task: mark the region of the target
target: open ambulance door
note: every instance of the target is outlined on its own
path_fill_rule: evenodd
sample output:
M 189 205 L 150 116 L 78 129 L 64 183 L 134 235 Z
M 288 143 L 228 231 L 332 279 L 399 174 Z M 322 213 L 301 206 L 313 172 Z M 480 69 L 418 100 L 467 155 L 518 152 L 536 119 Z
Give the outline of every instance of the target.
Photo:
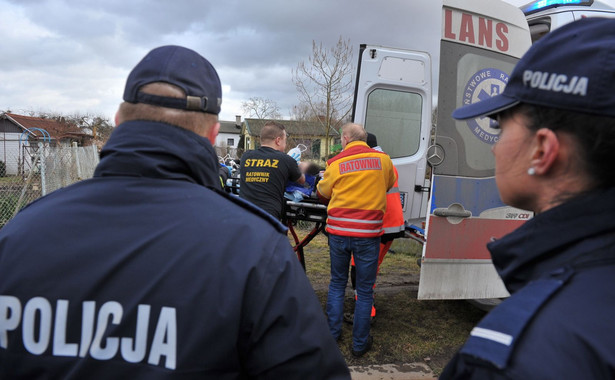
M 429 147 L 427 158 L 433 169 L 431 196 L 426 231 L 427 239 L 423 251 L 418 299 L 474 299 L 507 297 L 508 293 L 493 266 L 486 245 L 491 239 L 498 238 L 515 229 L 532 216 L 529 212 L 512 208 L 503 204 L 499 197 L 494 176 L 494 159 L 490 148 L 498 139 L 498 130 L 492 128 L 493 122 L 487 117 L 464 121 L 456 121 L 450 116 L 453 110 L 463 105 L 477 102 L 502 91 L 515 64 L 532 43 L 525 16 L 519 9 L 502 1 L 488 0 L 444 0 L 443 4 L 438 103 L 435 144 Z
M 405 221 L 413 224 L 421 218 L 425 218 L 428 201 L 429 182 L 426 178 L 426 155 L 429 144 L 431 125 L 432 99 L 431 90 L 431 59 L 427 53 L 410 51 L 379 46 L 371 46 L 361 45 L 353 109 L 353 122 L 363 125 L 366 130 L 376 135 L 380 147 L 391 157 L 399 175 L 398 181 Z

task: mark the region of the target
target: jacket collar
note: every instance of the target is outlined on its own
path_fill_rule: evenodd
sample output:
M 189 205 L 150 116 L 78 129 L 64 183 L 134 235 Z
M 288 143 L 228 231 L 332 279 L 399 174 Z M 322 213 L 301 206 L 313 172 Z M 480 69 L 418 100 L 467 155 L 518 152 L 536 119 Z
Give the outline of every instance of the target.
M 559 268 L 583 253 L 573 249 L 566 250 L 583 240 L 596 236 L 615 232 L 615 220 L 612 216 L 615 212 L 615 188 L 603 191 L 598 191 L 580 196 L 536 216 L 511 233 L 487 245 L 492 257 L 496 269 L 503 280 L 508 290 L 512 293 L 530 281 L 553 269 Z
M 94 177 L 113 176 L 126 176 L 181 180 L 190 182 L 205 186 L 220 188 L 220 180 L 218 176 L 218 160 L 213 148 L 208 140 L 192 132 L 182 128 L 164 123 L 147 121 L 130 121 L 120 124 L 114 131 L 100 154 L 101 159 L 94 173 Z
M 378 151 L 373 149 L 368 146 L 366 142 L 360 141 L 354 141 L 347 144 L 344 150 L 338 154 L 327 161 L 327 166 L 338 160 L 351 156 L 364 153 L 380 153 L 385 154 L 381 151 Z

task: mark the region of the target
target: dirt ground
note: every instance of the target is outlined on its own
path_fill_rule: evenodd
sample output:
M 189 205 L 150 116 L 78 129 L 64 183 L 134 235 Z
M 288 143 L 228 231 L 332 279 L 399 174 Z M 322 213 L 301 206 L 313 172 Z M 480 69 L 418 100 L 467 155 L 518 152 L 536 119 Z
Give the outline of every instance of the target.
M 421 245 L 410 239 L 397 239 L 393 244 L 380 269 L 375 290 L 375 302 L 378 314 L 370 332 L 374 338 L 374 344 L 372 350 L 359 360 L 351 355 L 351 347 L 352 325 L 344 323 L 342 335 L 339 346 L 349 366 L 375 366 L 392 365 L 398 368 L 402 368 L 409 363 L 425 363 L 436 376 L 465 341 L 472 327 L 484 316 L 484 312 L 463 301 L 427 301 L 417 300 L 417 296 L 420 268 L 417 263 L 421 250 Z M 329 257 L 326 237 L 321 233 L 304 248 L 307 275 L 322 304 L 324 313 L 329 279 Z M 344 311 L 351 311 L 354 307 L 353 294 L 349 283 Z M 309 226 L 302 226 L 297 229 L 300 240 L 309 230 Z

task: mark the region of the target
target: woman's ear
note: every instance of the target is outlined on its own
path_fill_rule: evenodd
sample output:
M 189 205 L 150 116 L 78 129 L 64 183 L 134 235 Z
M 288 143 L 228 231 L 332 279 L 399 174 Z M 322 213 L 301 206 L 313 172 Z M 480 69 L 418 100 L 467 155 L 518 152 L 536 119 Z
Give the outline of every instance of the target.
M 561 147 L 559 139 L 557 135 L 553 130 L 546 128 L 541 128 L 534 134 L 534 142 L 535 146 L 531 159 L 531 167 L 534 168 L 536 175 L 543 175 L 549 172 L 553 167 L 560 155 L 560 151 Z

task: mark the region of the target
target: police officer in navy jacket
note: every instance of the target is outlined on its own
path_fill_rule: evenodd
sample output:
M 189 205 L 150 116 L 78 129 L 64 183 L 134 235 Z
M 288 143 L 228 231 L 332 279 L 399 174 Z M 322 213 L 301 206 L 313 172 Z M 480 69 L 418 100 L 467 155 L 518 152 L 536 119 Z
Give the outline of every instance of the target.
M 501 130 L 498 142 L 492 147 L 496 162 L 495 177 L 502 201 L 516 207 L 533 211 L 536 216 L 515 231 L 488 244 L 494 264 L 511 295 L 483 319 L 472 331 L 467 341 L 441 375 L 441 379 L 615 379 L 615 177 L 612 166 L 615 161 L 615 19 L 587 18 L 564 26 L 549 33 L 529 50 L 516 65 L 502 94 L 456 110 L 452 115 L 459 120 L 487 116 L 498 119 Z
M 152 50 L 129 74 L 123 100 L 116 117 L 118 126 L 103 149 L 94 177 L 49 194 L 24 208 L 0 233 L 0 379 L 74 378 L 79 379 L 177 379 L 303 378 L 322 379 L 349 378 L 348 368 L 328 330 L 321 306 L 289 244 L 284 226 L 259 209 L 221 191 L 217 159 L 212 144 L 219 130 L 221 87 L 215 68 L 196 52 L 179 46 L 165 46 Z

